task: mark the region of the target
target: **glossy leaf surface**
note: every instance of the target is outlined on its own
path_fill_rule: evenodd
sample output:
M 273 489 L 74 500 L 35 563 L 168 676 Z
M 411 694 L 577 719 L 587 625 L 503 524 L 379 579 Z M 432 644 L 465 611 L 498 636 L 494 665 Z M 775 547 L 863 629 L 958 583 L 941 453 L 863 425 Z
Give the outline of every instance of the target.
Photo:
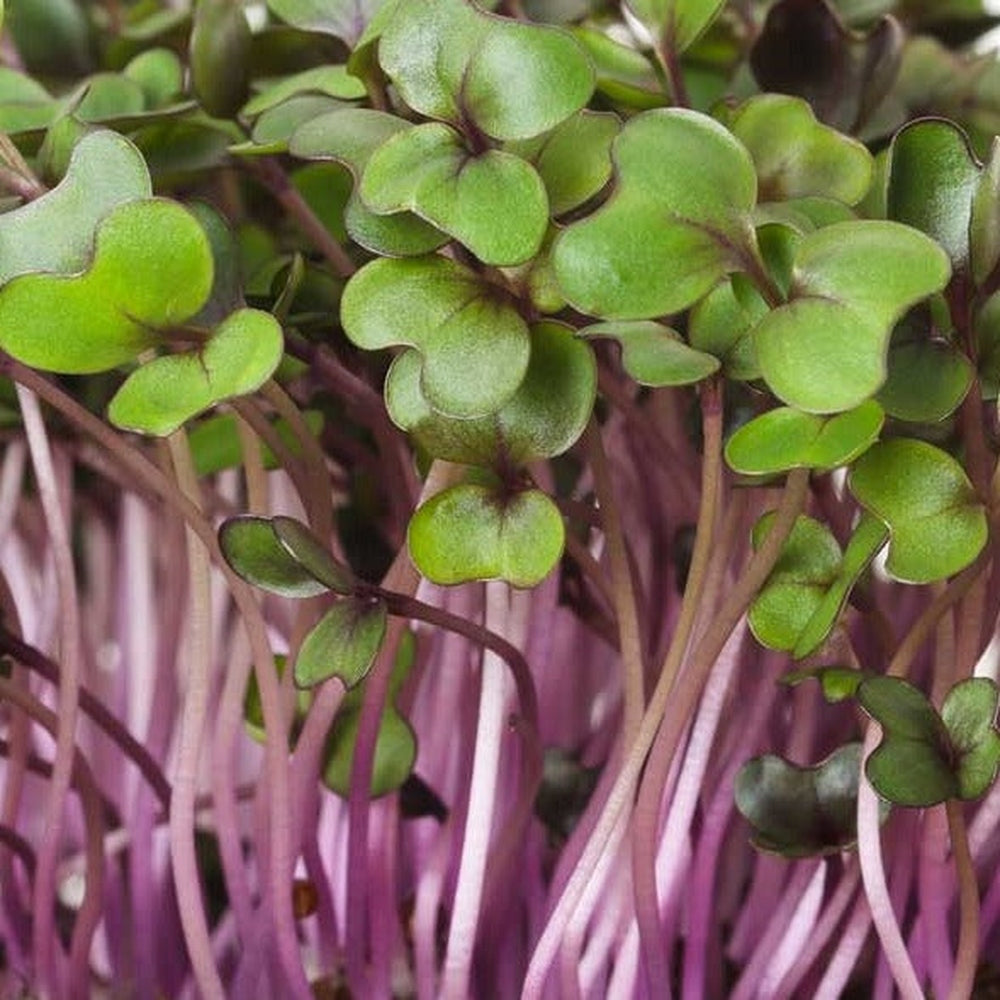
M 964 267 L 969 260 L 969 230 L 972 201 L 979 182 L 980 169 L 963 132 L 951 122 L 940 120 L 919 120 L 903 127 L 894 137 L 890 148 L 887 195 L 887 217 L 915 227 L 935 239 L 948 253 L 956 269 Z
M 601 190 L 610 179 L 612 174 L 611 145 L 621 126 L 616 115 L 583 110 L 567 120 L 550 132 L 536 138 L 507 144 L 507 150 L 533 165 L 542 179 L 547 193 L 550 213 L 555 218 L 581 205 Z
M 364 205 L 376 213 L 385 214 L 409 210 L 460 241 L 487 265 L 514 265 L 530 259 L 538 250 L 546 230 L 549 212 L 545 188 L 537 172 L 521 158 L 498 150 L 488 150 L 472 157 L 456 131 L 445 124 L 429 123 L 399 132 L 376 150 L 367 162 L 359 190 Z
M 878 390 L 886 378 L 886 357 L 891 329 L 906 309 L 944 287 L 950 275 L 949 260 L 936 243 L 915 230 L 893 222 L 861 221 L 833 224 L 803 237 L 796 248 L 790 301 L 769 313 L 755 329 L 754 343 L 763 376 L 775 394 L 785 402 L 809 413 L 835 413 L 858 406 Z
M 527 326 L 516 310 L 471 271 L 443 257 L 426 257 L 408 260 L 377 260 L 360 269 L 344 289 L 341 318 L 346 335 L 357 345 L 369 350 L 398 345 L 416 348 L 422 357 L 421 387 L 432 407 L 450 416 L 470 418 L 494 412 L 513 396 L 527 369 L 531 346 Z
M 98 229 L 93 260 L 88 270 L 79 276 L 24 274 L 0 288 L 0 346 L 27 365 L 63 373 L 86 373 L 107 370 L 132 359 L 161 339 L 160 330 L 182 323 L 202 307 L 212 287 L 213 265 L 209 242 L 195 218 L 174 201 L 149 199 L 124 203 L 105 218 Z
M 282 357 L 284 344 L 280 326 L 269 313 L 243 308 L 227 317 L 198 351 L 184 354 L 161 356 L 143 365 L 126 380 L 109 405 L 108 419 L 118 427 L 156 436 L 167 436 L 202 411 L 224 400 L 254 392 L 273 374 Z
M 385 602 L 356 598 L 348 598 L 336 602 L 309 632 L 303 641 L 295 662 L 294 677 L 296 686 L 300 688 L 313 687 L 336 675 L 348 689 L 354 687 L 367 675 L 380 649 L 386 632 L 387 614 Z
M 768 411 L 737 430 L 726 443 L 725 458 L 732 469 L 746 475 L 768 475 L 800 467 L 828 470 L 850 463 L 876 441 L 884 421 L 883 409 L 873 401 L 868 401 L 855 409 L 827 418 L 785 407 Z
M 315 597 L 327 591 L 327 585 L 313 575 L 282 543 L 276 533 L 271 519 L 248 515 L 227 519 L 219 529 L 219 541 L 222 552 L 229 566 L 246 582 L 281 596 L 295 598 Z
M 517 587 L 531 587 L 541 582 L 555 566 L 562 553 L 564 538 L 563 522 L 558 510 L 546 495 L 536 490 L 529 490 L 506 497 L 494 489 L 474 484 L 462 484 L 437 494 L 421 506 L 411 519 L 408 531 L 408 544 L 414 563 L 427 578 L 436 583 L 448 585 L 474 580 L 502 579 Z
M 101 219 L 122 203 L 152 196 L 149 173 L 140 153 L 127 138 L 107 130 L 98 130 L 82 138 L 73 150 L 65 176 L 55 188 L 33 201 L 0 216 L 0 285 L 20 274 L 36 271 L 68 274 L 85 268 L 91 256 L 96 228 Z
M 390 138 L 412 127 L 404 120 L 383 112 L 365 108 L 351 108 L 320 115 L 300 126 L 289 139 L 289 152 L 293 155 L 310 159 L 334 159 L 349 168 L 357 184 L 372 153 Z M 392 256 L 418 255 L 434 250 L 447 241 L 447 236 L 428 223 L 407 212 L 386 216 L 377 215 L 364 206 L 356 188 L 347 204 L 344 216 L 347 231 L 356 242 L 374 252 Z
M 866 763 L 866 775 L 882 797 L 897 804 L 915 807 L 929 807 L 950 798 L 972 799 L 981 796 L 993 782 L 1000 759 L 1000 735 L 995 726 L 998 698 L 997 684 L 986 678 L 970 678 L 954 686 L 945 698 L 940 717 L 923 693 L 907 682 L 892 677 L 877 677 L 866 680 L 858 689 L 857 696 L 864 709 L 882 726 L 883 738 Z
M 661 40 L 673 52 L 680 53 L 689 47 L 711 23 L 724 5 L 724 0 L 627 0 L 629 8 L 651 33 L 655 40 Z
M 505 469 L 563 453 L 577 440 L 589 419 L 596 395 L 597 369 L 591 349 L 574 337 L 570 329 L 555 322 L 544 322 L 531 327 L 531 355 L 526 375 L 512 397 L 496 412 L 484 418 L 456 420 L 435 413 L 420 390 L 420 358 L 412 351 L 399 356 L 392 365 L 385 390 L 387 408 L 394 422 L 412 435 L 429 454 L 449 461 L 486 466 L 501 464 Z
M 804 100 L 780 94 L 765 94 L 751 98 L 733 112 L 728 123 L 734 135 L 745 145 L 753 159 L 758 179 L 760 200 L 764 201 L 816 196 L 830 197 L 852 206 L 863 198 L 872 180 L 873 164 L 871 155 L 863 144 L 819 122 Z
M 750 155 L 721 125 L 703 115 L 682 109 L 646 111 L 630 120 L 612 145 L 616 184 L 611 198 L 592 215 L 568 227 L 555 244 L 554 262 L 557 278 L 568 301 L 582 312 L 613 319 L 646 319 L 685 309 L 711 289 L 728 271 L 740 269 L 753 244 L 749 216 L 756 199 L 756 180 Z
M 677 332 L 670 328 L 649 320 L 598 323 L 582 328 L 578 335 L 590 338 L 613 338 L 621 345 L 623 367 L 637 383 L 649 386 L 677 386 L 698 383 L 720 369 L 720 361 L 711 354 L 694 349 L 685 343 Z
M 886 566 L 893 576 L 905 582 L 924 583 L 945 578 L 958 572 L 973 561 L 986 543 L 988 530 L 985 512 L 963 469 L 949 454 L 923 441 L 898 438 L 877 444 L 861 457 L 852 469 L 849 478 L 850 489 L 858 501 L 888 526 L 891 536 Z
M 856 805 L 861 762 L 861 743 L 850 743 L 840 748 L 824 761 L 812 767 L 801 767 L 772 755 L 753 758 L 742 767 L 736 776 L 735 795 L 737 808 L 753 827 L 752 840 L 758 848 L 792 858 L 836 853 L 852 846 L 856 839 Z
M 417 112 L 461 127 L 467 121 L 487 135 L 502 140 L 530 138 L 552 129 L 585 105 L 594 87 L 593 71 L 583 50 L 570 34 L 551 28 L 490 16 L 464 0 L 438 0 L 431 6 L 419 0 L 399 0 L 379 39 L 379 61 L 406 103 Z

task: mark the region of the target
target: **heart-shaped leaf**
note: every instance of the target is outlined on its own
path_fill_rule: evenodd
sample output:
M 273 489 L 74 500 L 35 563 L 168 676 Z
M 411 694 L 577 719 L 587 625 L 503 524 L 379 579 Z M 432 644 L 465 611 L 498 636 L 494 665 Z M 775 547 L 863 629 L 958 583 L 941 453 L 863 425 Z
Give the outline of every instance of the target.
M 197 352 L 155 358 L 131 374 L 112 399 L 108 409 L 108 419 L 120 428 L 161 437 L 172 433 L 197 414 L 222 401 L 254 392 L 272 375 L 282 359 L 284 344 L 281 328 L 271 314 L 252 309 L 241 309 L 227 317 Z
M 850 463 L 877 440 L 884 421 L 884 413 L 878 403 L 870 400 L 856 408 L 828 418 L 806 413 L 788 407 L 771 410 L 739 428 L 728 440 L 724 455 L 731 468 L 744 475 L 769 475 L 801 467 L 826 471 Z
M 879 402 L 889 416 L 909 422 L 932 423 L 943 420 L 957 410 L 971 387 L 975 374 L 975 369 L 965 354 L 949 342 L 938 339 L 892 344 L 888 357 L 888 376 L 877 397 Z
M 841 747 L 824 761 L 811 767 L 802 767 L 772 755 L 753 758 L 740 769 L 735 780 L 735 799 L 737 807 L 753 828 L 752 841 L 758 848 L 792 858 L 836 853 L 851 847 L 857 839 L 856 824 L 857 793 L 861 762 L 861 743 L 850 743 Z
M 845 132 L 852 132 L 867 119 L 894 83 L 906 37 L 898 22 L 891 17 L 882 17 L 863 35 L 846 29 L 830 0 L 779 0 L 771 6 L 750 53 L 750 65 L 761 90 L 796 95 L 807 100 L 821 120 Z
M 988 530 L 985 511 L 963 469 L 950 455 L 923 441 L 899 438 L 878 443 L 863 455 L 852 468 L 849 478 L 850 489 L 859 502 L 888 526 L 891 536 L 886 566 L 894 577 L 905 582 L 925 583 L 946 578 L 972 563 L 987 542 Z
M 682 109 L 646 111 L 629 120 L 611 147 L 616 173 L 615 191 L 596 213 L 568 227 L 554 245 L 554 263 L 557 277 L 567 300 L 582 312 L 613 319 L 645 319 L 683 310 L 709 291 L 728 271 L 739 270 L 755 247 L 749 216 L 756 199 L 756 180 L 750 155 L 721 125 L 702 114 Z
M 690 311 L 688 326 L 688 341 L 694 349 L 711 354 L 720 359 L 724 375 L 735 380 L 753 380 L 761 377 L 751 334 L 758 323 L 768 312 L 768 306 L 752 284 L 742 274 L 734 274 L 731 279 L 722 281 Z
M 801 634 L 838 576 L 841 564 L 841 550 L 831 532 L 819 522 L 807 516 L 799 516 L 767 581 L 751 605 L 748 616 L 749 625 L 757 640 L 770 648 L 788 651 L 794 649 Z M 774 516 L 772 512 L 761 518 L 754 527 L 753 538 L 754 549 L 759 548 L 770 529 Z
M 433 410 L 420 390 L 420 356 L 410 350 L 396 358 L 385 383 L 386 406 L 395 424 L 412 434 L 429 455 L 450 461 L 481 466 L 500 466 L 500 472 L 566 452 L 580 436 L 593 409 L 597 382 L 596 366 L 591 348 L 576 339 L 569 328 L 554 322 L 542 322 L 531 327 L 531 354 L 526 375 L 510 400 L 488 417 L 460 420 L 445 417 Z
M 872 180 L 873 168 L 872 156 L 863 144 L 817 121 L 809 105 L 803 100 L 781 94 L 764 94 L 749 99 L 732 113 L 728 125 L 735 136 L 745 145 L 753 159 L 758 179 L 760 200 L 776 201 L 807 196 L 824 196 L 852 205 L 863 198 Z
M 551 216 L 556 217 L 576 208 L 598 193 L 610 179 L 612 174 L 611 145 L 621 126 L 616 115 L 582 110 L 550 132 L 536 138 L 507 144 L 508 151 L 533 165 L 545 184 Z
M 972 200 L 979 182 L 980 170 L 967 138 L 959 127 L 946 120 L 919 120 L 908 124 L 897 132 L 890 147 L 887 192 L 887 217 L 911 225 L 935 239 L 947 252 L 956 270 L 966 267 L 969 257 L 969 231 Z
M 924 694 L 904 680 L 890 677 L 873 677 L 861 684 L 856 695 L 863 708 L 882 726 L 883 738 L 866 763 L 866 773 L 876 791 L 884 798 L 899 805 L 926 808 L 951 798 L 969 799 L 981 796 L 993 782 L 1000 759 L 1000 735 L 995 726 L 998 698 L 997 685 L 987 678 L 973 678 L 960 682 L 947 694 L 940 717 Z
M 0 289 L 0 346 L 27 365 L 63 373 L 86 373 L 107 370 L 132 359 L 161 339 L 158 331 L 182 323 L 202 307 L 212 287 L 213 263 L 208 239 L 194 217 L 174 201 L 150 199 L 121 204 L 98 227 L 93 260 L 87 272 L 77 276 L 22 274 Z
M 127 138 L 107 130 L 98 130 L 83 137 L 74 148 L 65 177 L 49 192 L 15 210 L 0 215 L 0 285 L 18 275 L 38 271 L 67 274 L 84 269 L 92 254 L 95 231 L 100 220 L 118 206 L 127 202 L 150 197 L 152 191 L 150 177 L 142 156 Z
M 416 646 L 412 632 L 404 632 L 395 660 L 377 736 L 370 793 L 375 798 L 399 789 L 411 774 L 417 753 L 417 744 L 412 728 L 396 707 L 395 702 L 399 691 L 413 665 Z M 365 687 L 362 683 L 346 693 L 327 739 L 322 777 L 323 782 L 330 790 L 343 797 L 348 797 L 355 742 L 357 738 Z
M 698 383 L 720 369 L 720 363 L 717 357 L 688 346 L 675 330 L 649 320 L 615 321 L 589 325 L 579 331 L 579 335 L 592 338 L 614 338 L 621 344 L 623 367 L 637 383 L 649 386 L 676 386 Z
M 372 153 L 390 138 L 412 127 L 406 120 L 376 110 L 357 108 L 336 111 L 315 118 L 300 126 L 289 139 L 289 152 L 293 155 L 309 159 L 334 159 L 349 168 L 357 185 Z M 356 188 L 345 209 L 344 223 L 351 238 L 367 249 L 387 256 L 406 256 L 423 254 L 436 249 L 447 241 L 447 236 L 425 221 L 405 212 L 389 216 L 379 216 L 364 207 Z
M 366 164 L 359 191 L 365 206 L 380 215 L 409 210 L 465 244 L 484 264 L 515 265 L 533 257 L 539 248 L 548 223 L 548 206 L 545 188 L 537 172 L 521 158 L 495 149 L 472 156 L 455 130 L 441 123 L 427 123 L 398 133 L 374 152 Z
M 803 237 L 797 246 L 789 302 L 766 315 L 753 334 L 760 370 L 771 389 L 786 403 L 812 413 L 833 413 L 854 408 L 872 396 L 885 380 L 888 343 L 893 324 L 911 306 L 944 287 L 951 273 L 948 258 L 936 243 L 917 231 L 893 222 L 862 220 L 831 225 Z
M 413 562 L 427 578 L 436 583 L 448 585 L 474 580 L 502 579 L 516 587 L 532 587 L 541 582 L 551 571 L 561 557 L 564 541 L 564 527 L 559 511 L 546 495 L 534 489 L 508 495 L 488 487 L 475 484 L 461 484 L 437 494 L 421 506 L 412 517 L 408 529 L 408 545 Z
M 309 632 L 303 641 L 295 662 L 294 677 L 296 686 L 300 688 L 313 687 L 334 676 L 338 677 L 348 689 L 354 687 L 367 675 L 380 649 L 386 632 L 387 612 L 384 601 L 359 598 L 348 598 L 336 602 Z
M 498 140 L 525 139 L 547 132 L 582 108 L 594 90 L 593 70 L 583 49 L 568 33 L 549 27 L 521 23 L 488 15 L 464 0 L 438 0 L 431 6 L 420 0 L 399 0 L 379 40 L 378 59 L 406 103 L 417 112 L 462 128 L 469 126 Z
M 310 572 L 282 543 L 276 533 L 271 519 L 253 516 L 239 516 L 223 521 L 218 534 L 221 551 L 232 570 L 248 583 L 284 597 L 297 598 L 313 597 L 327 592 L 327 585 Z
M 421 388 L 433 408 L 449 416 L 469 418 L 493 413 L 512 397 L 527 370 L 531 345 L 527 325 L 512 305 L 473 272 L 445 258 L 432 256 L 415 259 L 373 261 L 356 273 L 344 290 L 340 315 L 345 333 L 357 345 L 370 350 L 399 345 L 417 348 L 422 358 Z
M 965 679 L 951 688 L 942 705 L 941 717 L 949 737 L 959 788 L 958 797 L 966 800 L 978 798 L 988 790 L 995 780 L 1000 764 L 1000 733 L 996 728 L 997 711 L 1000 692 L 992 679 L 981 677 Z

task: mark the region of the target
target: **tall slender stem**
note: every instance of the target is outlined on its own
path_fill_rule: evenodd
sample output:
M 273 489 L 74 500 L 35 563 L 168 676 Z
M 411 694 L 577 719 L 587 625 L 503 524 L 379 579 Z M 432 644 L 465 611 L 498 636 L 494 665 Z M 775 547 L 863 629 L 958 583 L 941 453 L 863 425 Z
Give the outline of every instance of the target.
M 945 804 L 948 826 L 959 886 L 960 916 L 959 938 L 954 976 L 948 995 L 948 1000 L 965 1000 L 972 996 L 979 955 L 979 917 L 980 905 L 977 881 L 968 841 L 962 801 L 950 798 Z

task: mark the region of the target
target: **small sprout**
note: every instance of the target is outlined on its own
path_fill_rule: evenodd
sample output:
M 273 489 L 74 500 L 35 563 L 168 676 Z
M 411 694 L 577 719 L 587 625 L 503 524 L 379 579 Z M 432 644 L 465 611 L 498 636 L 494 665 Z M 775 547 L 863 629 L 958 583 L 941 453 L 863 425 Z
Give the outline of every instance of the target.
M 856 694 L 864 710 L 882 726 L 883 738 L 866 763 L 866 774 L 879 795 L 891 802 L 910 807 L 928 807 L 952 798 L 967 800 L 978 798 L 991 787 L 1000 764 L 1000 733 L 995 726 L 1000 692 L 992 679 L 973 678 L 957 683 L 946 696 L 940 714 L 917 688 L 898 678 L 876 676 L 861 683 Z
M 687 308 L 712 289 L 728 272 L 742 269 L 744 258 L 754 253 L 749 217 L 756 200 L 756 178 L 748 152 L 728 131 L 709 117 L 683 109 L 645 111 L 630 120 L 615 139 L 612 149 L 617 172 L 612 197 L 593 214 L 567 228 L 555 243 L 554 262 L 557 278 L 568 301 L 579 311 L 612 319 L 648 319 Z
M 822 762 L 810 767 L 799 766 L 771 754 L 750 759 L 738 772 L 735 782 L 735 799 L 738 810 L 752 826 L 752 841 L 759 849 L 795 858 L 837 853 L 852 847 L 857 839 L 856 808 L 862 748 L 860 743 L 850 743 L 841 747 Z
M 564 527 L 560 513 L 548 496 L 533 488 L 507 496 L 498 489 L 476 484 L 463 484 L 445 490 L 424 503 L 411 518 L 408 530 L 408 545 L 415 564 L 426 577 L 436 583 L 449 585 L 474 580 L 502 579 L 517 587 L 532 587 L 541 582 L 557 565 L 563 549 Z
M 348 598 L 334 603 L 304 638 L 295 662 L 294 679 L 298 688 L 314 687 L 335 676 L 348 688 L 352 688 L 362 681 L 371 668 L 381 647 L 386 632 L 387 612 L 385 602 L 363 598 Z
M 864 220 L 832 224 L 807 235 L 800 240 L 794 254 L 793 282 L 788 303 L 769 312 L 754 331 L 754 343 L 764 380 L 783 402 L 808 412 L 826 414 L 852 409 L 873 395 L 885 381 L 888 344 L 893 325 L 907 309 L 944 287 L 950 276 L 950 263 L 944 251 L 928 237 L 898 223 Z
M 876 441 L 884 421 L 883 409 L 874 401 L 867 401 L 854 409 L 826 418 L 787 407 L 778 408 L 763 414 L 737 430 L 728 440 L 725 451 L 726 460 L 734 470 L 745 475 L 769 475 L 800 467 L 827 471 L 850 463 Z
M 975 560 L 987 541 L 988 529 L 985 511 L 962 467 L 947 453 L 923 441 L 899 438 L 877 444 L 858 460 L 850 472 L 850 490 L 863 506 L 886 524 L 891 534 L 886 567 L 895 578 L 904 582 L 923 583 L 943 579 L 961 570 Z
M 329 588 L 326 582 L 312 573 L 279 538 L 272 519 L 246 515 L 225 520 L 219 530 L 219 542 L 222 553 L 232 570 L 249 583 L 280 596 L 295 598 L 313 597 L 327 592 Z

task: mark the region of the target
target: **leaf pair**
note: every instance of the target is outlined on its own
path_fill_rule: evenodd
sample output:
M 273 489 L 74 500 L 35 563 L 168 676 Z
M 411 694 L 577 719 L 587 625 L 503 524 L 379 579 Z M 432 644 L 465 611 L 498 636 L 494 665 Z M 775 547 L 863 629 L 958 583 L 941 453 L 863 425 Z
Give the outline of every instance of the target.
M 770 648 L 786 650 L 799 660 L 815 651 L 833 628 L 852 589 L 888 537 L 887 528 L 876 518 L 867 515 L 860 521 L 843 555 L 834 537 L 823 524 L 807 516 L 800 516 L 783 546 L 771 574 L 750 607 L 748 618 L 751 629 L 759 641 Z M 762 544 L 773 522 L 773 513 L 768 513 L 754 525 L 752 540 L 755 550 Z
M 253 585 L 284 597 L 309 598 L 332 592 L 340 597 L 305 637 L 296 658 L 294 677 L 297 687 L 312 687 L 336 675 L 348 689 L 354 687 L 366 676 L 381 646 L 385 633 L 388 612 L 384 601 L 358 592 L 357 581 L 299 521 L 283 516 L 271 518 L 241 516 L 225 521 L 219 531 L 220 548 L 229 566 L 242 578 Z
M 939 714 L 919 690 L 901 679 L 877 676 L 864 681 L 857 690 L 857 698 L 868 714 L 882 726 L 883 734 L 880 744 L 867 760 L 866 773 L 875 790 L 886 800 L 905 806 L 928 807 L 952 798 L 968 800 L 978 798 L 992 785 L 1000 765 L 1000 734 L 995 725 L 1000 692 L 992 679 L 972 677 L 957 684 L 947 694 Z

